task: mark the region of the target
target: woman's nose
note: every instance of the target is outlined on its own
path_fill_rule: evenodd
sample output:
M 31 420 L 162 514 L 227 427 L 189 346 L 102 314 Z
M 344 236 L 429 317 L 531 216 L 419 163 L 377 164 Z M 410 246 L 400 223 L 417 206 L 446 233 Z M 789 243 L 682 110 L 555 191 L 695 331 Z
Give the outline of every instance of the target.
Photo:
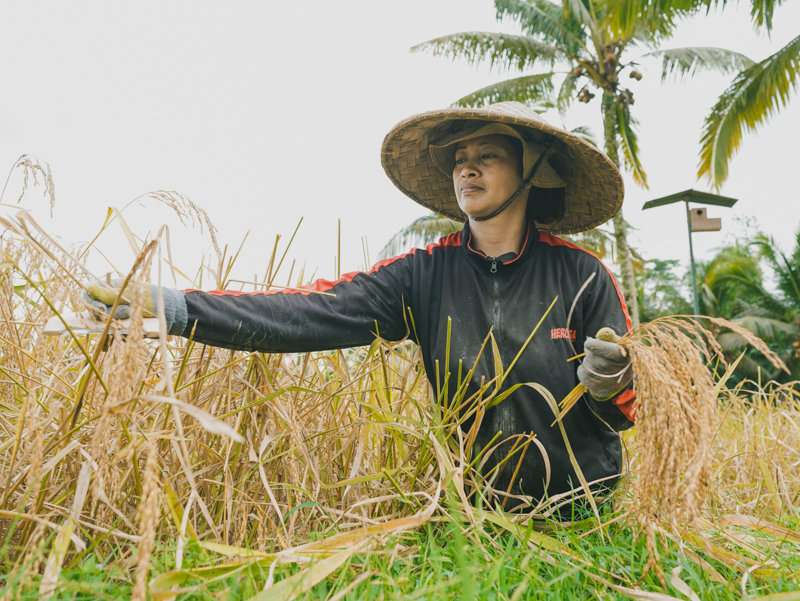
M 478 170 L 475 163 L 472 159 L 468 159 L 460 165 L 456 167 L 456 171 L 461 178 L 464 178 L 478 175 Z

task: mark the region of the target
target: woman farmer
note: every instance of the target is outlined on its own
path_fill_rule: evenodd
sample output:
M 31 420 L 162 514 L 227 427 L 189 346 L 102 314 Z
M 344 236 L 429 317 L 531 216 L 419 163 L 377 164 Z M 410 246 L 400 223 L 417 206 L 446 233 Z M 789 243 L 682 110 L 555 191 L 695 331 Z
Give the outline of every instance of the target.
M 555 399 L 563 399 L 581 380 L 590 391 L 562 420 L 573 451 L 587 481 L 615 483 L 623 467 L 618 431 L 632 426 L 631 362 L 618 345 L 590 338 L 607 326 L 621 335 L 631 326 L 620 290 L 610 272 L 595 256 L 552 235 L 588 230 L 610 219 L 622 205 L 623 185 L 615 165 L 591 145 L 545 122 L 537 113 L 515 101 L 476 109 L 449 109 L 417 115 L 398 124 L 385 138 L 381 158 L 387 174 L 397 187 L 418 203 L 465 224 L 462 231 L 423 248 L 378 263 L 366 272 L 349 273 L 336 281 L 319 280 L 305 290 L 332 291 L 335 298 L 301 290 L 256 292 L 164 290 L 164 307 L 170 334 L 189 336 L 202 343 L 237 350 L 272 352 L 307 352 L 367 345 L 377 336 L 396 341 L 408 336 L 420 346 L 427 374 L 435 389 L 448 372 L 454 375 L 475 367 L 465 399 L 495 377 L 494 353 L 481 351 L 491 331 L 504 369 L 511 364 L 554 299 L 558 300 L 503 382 L 502 390 L 533 381 L 547 389 Z M 535 435 L 545 452 L 528 451 L 517 471 L 516 459 L 494 476 L 493 489 L 538 500 L 566 492 L 580 485 L 549 404 L 533 387 L 522 386 L 485 412 L 474 447 L 484 449 L 492 440 L 508 440 L 493 452 L 483 469 L 491 470 L 511 451 L 511 437 Z M 100 307 L 111 305 L 116 295 L 92 286 L 93 302 Z M 583 365 L 567 360 L 584 351 Z

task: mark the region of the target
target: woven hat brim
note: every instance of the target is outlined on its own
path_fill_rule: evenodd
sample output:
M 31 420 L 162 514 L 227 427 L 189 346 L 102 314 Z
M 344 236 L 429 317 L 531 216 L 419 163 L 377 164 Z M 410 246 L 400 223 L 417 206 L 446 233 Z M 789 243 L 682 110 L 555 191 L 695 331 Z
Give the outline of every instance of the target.
M 427 112 L 413 116 L 399 123 L 385 137 L 382 149 L 382 164 L 389 178 L 407 196 L 433 211 L 457 221 L 465 222 L 467 217 L 459 208 L 452 181 L 433 164 L 427 149 L 427 137 L 432 129 L 450 120 L 478 120 L 511 124 L 553 136 L 561 142 L 558 152 L 549 159 L 553 168 L 567 184 L 565 188 L 565 217 L 553 224 L 536 224 L 539 228 L 557 234 L 576 233 L 592 229 L 612 218 L 620 209 L 624 196 L 624 186 L 620 173 L 612 161 L 596 148 L 581 138 L 547 123 L 536 113 L 521 103 L 507 102 L 480 108 L 453 108 Z

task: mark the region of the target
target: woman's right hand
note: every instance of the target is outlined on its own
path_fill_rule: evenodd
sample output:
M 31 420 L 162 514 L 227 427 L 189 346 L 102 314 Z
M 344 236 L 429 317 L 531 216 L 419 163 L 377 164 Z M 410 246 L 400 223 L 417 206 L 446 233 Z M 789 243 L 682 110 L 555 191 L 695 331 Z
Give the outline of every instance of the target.
M 97 281 L 90 283 L 82 293 L 82 298 L 85 302 L 104 314 L 110 315 L 111 309 L 119 297 L 119 302 L 113 315 L 113 319 L 126 319 L 130 317 L 131 287 L 130 283 L 122 290 L 122 280 L 115 278 L 105 282 Z M 181 335 L 186 322 L 186 304 L 183 292 L 172 288 L 162 287 L 161 292 L 164 302 L 164 313 L 167 324 L 167 332 L 172 335 Z M 151 284 L 143 283 L 144 317 L 155 317 L 158 313 L 158 286 Z
M 118 297 L 122 295 L 113 316 L 116 319 L 126 319 L 130 317 L 130 294 L 131 288 L 130 284 L 122 291 L 122 280 L 115 278 L 105 282 L 101 281 L 91 282 L 81 294 L 82 298 L 85 302 L 104 314 L 109 314 Z M 152 294 L 150 285 L 145 285 L 145 312 L 149 318 L 155 315 Z

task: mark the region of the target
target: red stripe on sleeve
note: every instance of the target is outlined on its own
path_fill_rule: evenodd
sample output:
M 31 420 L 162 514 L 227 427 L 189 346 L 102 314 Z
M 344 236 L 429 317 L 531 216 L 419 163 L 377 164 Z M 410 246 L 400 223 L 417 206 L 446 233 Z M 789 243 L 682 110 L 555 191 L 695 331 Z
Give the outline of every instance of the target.
M 562 239 L 552 235 L 547 232 L 540 232 L 539 240 L 551 246 L 563 246 L 583 251 L 598 260 L 610 276 L 612 280 L 624 313 L 626 324 L 629 330 L 633 327 L 623 295 L 616 279 L 613 274 L 603 262 L 593 253 L 587 250 Z
M 207 294 L 215 296 L 249 296 L 283 294 L 299 294 L 305 296 L 312 295 L 312 291 L 323 292 L 329 291 L 338 284 L 344 282 L 351 282 L 358 274 L 371 274 L 377 272 L 380 268 L 391 264 L 396 261 L 415 254 L 415 253 L 424 249 L 415 248 L 406 253 L 377 262 L 368 272 L 355 271 L 342 275 L 340 279 L 333 281 L 322 279 L 317 280 L 310 285 L 296 287 L 296 289 L 286 290 L 279 289 L 249 292 L 228 290 L 203 291 Z M 457 232 L 446 237 L 441 238 L 438 242 L 429 244 L 423 251 L 430 255 L 435 249 L 461 245 L 461 232 Z M 200 292 L 200 290 L 192 289 L 187 289 L 183 292 Z
M 631 422 L 635 422 L 636 413 L 634 408 L 634 404 L 636 397 L 636 391 L 629 389 L 624 391 L 616 398 L 612 399 L 612 401 Z

